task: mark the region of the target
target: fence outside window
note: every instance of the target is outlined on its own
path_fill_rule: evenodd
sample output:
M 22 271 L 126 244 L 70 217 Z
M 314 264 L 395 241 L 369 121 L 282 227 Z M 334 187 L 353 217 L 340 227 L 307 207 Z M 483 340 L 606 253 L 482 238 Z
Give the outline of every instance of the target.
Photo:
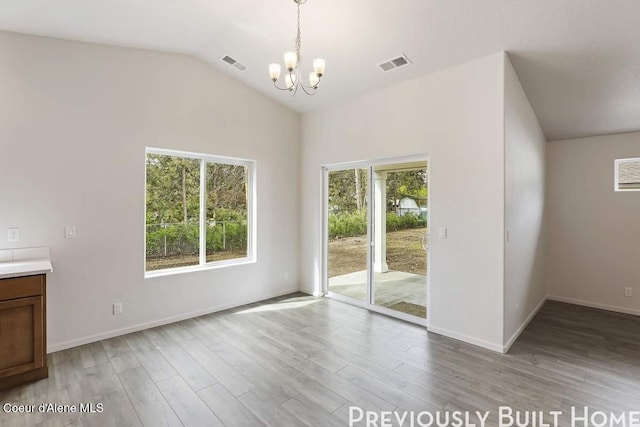
M 191 256 L 199 254 L 199 222 L 190 222 L 186 223 L 169 223 L 147 224 L 146 243 L 146 258 L 156 258 L 182 256 Z M 235 252 L 242 251 L 246 253 L 247 245 L 247 225 L 246 221 L 211 221 L 207 223 L 206 249 L 207 255 L 223 252 L 231 251 Z

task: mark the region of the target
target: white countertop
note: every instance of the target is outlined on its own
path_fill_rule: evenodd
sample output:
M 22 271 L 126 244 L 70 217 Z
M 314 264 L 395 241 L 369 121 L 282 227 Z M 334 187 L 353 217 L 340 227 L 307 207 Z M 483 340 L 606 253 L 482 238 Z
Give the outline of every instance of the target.
M 0 279 L 23 276 L 34 275 L 52 272 L 53 268 L 49 256 L 49 248 L 45 247 L 29 248 L 0 250 Z

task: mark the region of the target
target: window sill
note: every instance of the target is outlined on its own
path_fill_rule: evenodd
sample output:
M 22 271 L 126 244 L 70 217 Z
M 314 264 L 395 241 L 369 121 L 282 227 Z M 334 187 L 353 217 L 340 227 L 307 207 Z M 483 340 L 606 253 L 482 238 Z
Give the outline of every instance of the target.
M 168 276 L 187 273 L 218 269 L 222 268 L 245 265 L 256 263 L 255 259 L 247 258 L 243 258 L 235 260 L 223 261 L 209 263 L 202 265 L 197 265 L 185 267 L 178 267 L 174 268 L 150 271 L 151 272 L 145 272 L 145 279 Z

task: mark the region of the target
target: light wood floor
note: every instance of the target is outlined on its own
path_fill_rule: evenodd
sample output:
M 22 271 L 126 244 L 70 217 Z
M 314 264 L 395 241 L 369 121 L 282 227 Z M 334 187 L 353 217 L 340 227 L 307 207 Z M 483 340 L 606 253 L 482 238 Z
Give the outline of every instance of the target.
M 548 302 L 506 356 L 426 332 L 423 328 L 327 299 L 318 299 L 298 294 L 50 354 L 50 378 L 0 394 L 0 403 L 36 404 L 46 402 L 65 404 L 85 402 L 104 403 L 103 414 L 13 415 L 0 411 L 0 426 L 26 425 L 149 426 L 171 425 L 210 426 L 346 426 L 350 404 L 371 410 L 492 410 L 489 425 L 496 425 L 498 405 L 530 410 L 568 410 L 571 405 L 588 406 L 593 410 L 624 411 L 640 409 L 640 318 L 552 302 Z M 568 425 L 565 415 L 561 425 Z

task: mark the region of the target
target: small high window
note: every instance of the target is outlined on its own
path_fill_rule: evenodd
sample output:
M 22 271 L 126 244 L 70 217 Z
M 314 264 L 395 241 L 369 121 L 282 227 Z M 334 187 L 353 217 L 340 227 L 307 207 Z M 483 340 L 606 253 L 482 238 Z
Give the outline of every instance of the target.
M 146 157 L 145 271 L 146 277 L 255 261 L 253 213 L 255 161 L 166 150 L 147 148 Z
M 631 158 L 629 159 L 617 159 L 615 162 L 615 191 L 640 191 L 640 158 Z

